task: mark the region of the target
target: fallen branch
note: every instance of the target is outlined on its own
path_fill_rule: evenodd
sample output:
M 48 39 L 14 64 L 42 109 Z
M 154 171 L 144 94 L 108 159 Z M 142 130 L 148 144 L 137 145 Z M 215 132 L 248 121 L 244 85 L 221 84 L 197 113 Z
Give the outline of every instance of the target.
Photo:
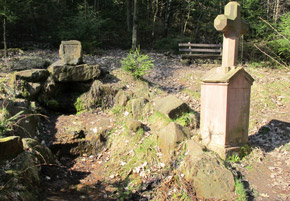
M 287 37 L 282 34 L 276 29 L 267 21 L 263 19 L 263 18 L 259 16 L 259 20 L 260 19 L 269 26 L 277 33 L 285 39 L 290 43 L 290 41 Z
M 277 63 L 285 68 L 289 68 L 288 67 L 284 65 L 274 58 L 262 50 L 255 44 L 254 43 L 254 47 L 255 47 L 261 52 L 265 55 L 270 58 Z

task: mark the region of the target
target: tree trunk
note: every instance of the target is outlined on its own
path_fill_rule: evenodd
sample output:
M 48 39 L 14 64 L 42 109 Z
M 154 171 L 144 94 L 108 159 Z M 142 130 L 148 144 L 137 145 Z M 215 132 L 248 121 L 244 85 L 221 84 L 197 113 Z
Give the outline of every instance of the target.
M 137 38 L 138 22 L 138 0 L 134 0 L 134 4 L 133 19 L 132 37 L 132 50 L 136 50 L 137 46 Z
M 153 19 L 152 32 L 152 36 L 156 35 L 155 34 L 155 25 L 157 17 L 157 16 L 159 9 L 158 3 L 159 4 L 158 0 L 155 0 L 155 9 Z
M 126 10 L 127 19 L 126 17 L 127 30 L 129 33 L 132 29 L 131 21 L 132 11 L 131 12 L 132 5 L 132 0 L 126 0 L 126 6 L 127 12 Z
M 276 3 L 276 7 L 275 12 L 276 10 L 275 15 L 274 21 L 276 25 L 277 24 L 279 13 L 279 8 L 280 0 L 277 0 Z
M 7 45 L 6 30 L 6 22 L 7 20 L 5 14 L 6 16 L 6 5 L 7 1 L 5 0 L 4 3 L 4 7 L 3 11 L 4 9 L 3 24 L 3 38 L 4 54 L 4 62 L 6 66 L 7 64 L 8 56 Z
M 7 63 L 7 59 L 8 55 L 7 48 L 6 33 L 6 18 L 4 15 L 3 22 L 3 38 L 4 52 L 4 61 L 6 65 Z
M 172 0 L 168 0 L 167 2 L 166 11 L 165 20 L 164 33 L 164 37 L 167 37 L 168 33 L 168 29 L 170 16 L 171 12 L 171 6 Z

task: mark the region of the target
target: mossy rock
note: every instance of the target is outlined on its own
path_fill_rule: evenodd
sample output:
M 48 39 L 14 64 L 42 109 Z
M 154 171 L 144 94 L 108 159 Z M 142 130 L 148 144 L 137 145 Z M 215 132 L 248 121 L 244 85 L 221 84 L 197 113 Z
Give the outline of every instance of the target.
M 32 151 L 31 152 L 35 154 L 35 155 L 38 159 L 40 163 L 45 164 L 54 164 L 55 162 L 55 158 L 50 149 L 47 147 L 41 144 L 36 140 L 29 138 L 23 138 L 22 140 L 24 149 L 28 149 Z
M 11 137 L 0 138 L 0 160 L 7 160 L 12 158 L 16 156 L 20 153 L 23 152 L 23 145 L 19 136 L 9 136 Z
M 166 127 L 159 131 L 158 136 L 158 146 L 160 147 L 162 154 L 162 160 L 164 163 L 168 163 L 171 159 L 174 154 L 175 149 L 178 145 L 180 143 L 186 139 L 189 138 L 189 133 L 186 131 L 185 131 L 183 127 L 173 122 L 170 122 Z
M 182 174 L 184 174 L 184 179 L 192 185 L 196 192 L 197 197 L 205 199 L 222 200 L 233 200 L 235 196 L 234 195 L 235 183 L 234 178 L 232 174 L 224 165 L 223 161 L 215 156 L 208 152 L 201 153 L 201 148 L 196 148 L 191 147 L 191 151 L 196 150 L 193 154 L 189 153 L 181 165 L 178 170 Z
M 5 180 L 7 184 L 0 192 L 0 199 L 5 198 L 2 200 L 12 200 L 35 201 L 38 193 L 38 188 L 40 184 L 40 175 L 39 177 L 40 168 L 38 159 L 35 157 L 33 153 L 27 152 L 23 152 L 10 162 L 10 169 L 5 171 L 5 178 L 0 178 Z

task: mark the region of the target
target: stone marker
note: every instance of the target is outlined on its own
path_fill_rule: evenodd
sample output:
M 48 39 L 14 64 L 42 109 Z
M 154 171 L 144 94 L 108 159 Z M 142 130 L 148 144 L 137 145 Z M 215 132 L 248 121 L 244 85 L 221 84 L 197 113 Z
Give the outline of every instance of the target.
M 82 63 L 82 49 L 81 42 L 76 40 L 72 40 L 68 41 L 61 41 L 60 50 L 59 48 L 59 53 L 62 64 L 63 65 L 76 65 Z
M 203 142 L 208 148 L 218 153 L 222 158 L 226 158 L 229 153 L 238 152 L 241 146 L 245 145 L 248 141 L 249 108 L 250 104 L 250 96 L 251 86 L 254 80 L 242 67 L 235 67 L 236 65 L 238 49 L 238 37 L 246 32 L 246 24 L 241 20 L 240 13 L 240 5 L 236 2 L 229 2 L 225 8 L 225 15 L 220 15 L 216 18 L 214 23 L 216 28 L 224 33 L 222 67 L 215 68 L 209 71 L 202 79 L 201 94 L 201 131 Z

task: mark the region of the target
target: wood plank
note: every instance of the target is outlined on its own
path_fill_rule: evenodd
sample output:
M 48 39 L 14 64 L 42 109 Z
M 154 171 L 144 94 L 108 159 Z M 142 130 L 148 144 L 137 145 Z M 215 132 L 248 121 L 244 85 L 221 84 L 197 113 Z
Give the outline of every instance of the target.
M 179 43 L 179 46 L 194 47 L 222 47 L 222 44 L 195 44 L 189 43 L 191 44 L 187 43 Z
M 220 57 L 223 55 L 215 54 L 185 54 L 181 55 L 182 58 L 186 58 L 197 57 Z
M 190 49 L 182 48 L 180 49 L 179 50 L 179 51 L 184 52 L 213 52 L 220 53 L 221 51 L 221 49 Z

